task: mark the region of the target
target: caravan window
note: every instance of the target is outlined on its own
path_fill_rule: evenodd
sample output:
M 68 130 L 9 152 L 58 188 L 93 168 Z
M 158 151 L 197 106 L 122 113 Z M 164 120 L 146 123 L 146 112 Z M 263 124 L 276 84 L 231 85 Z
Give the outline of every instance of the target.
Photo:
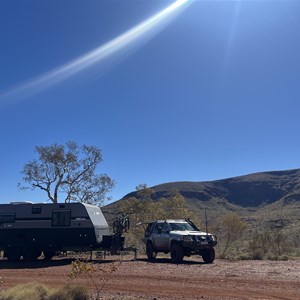
M 32 209 L 32 214 L 41 214 L 42 208 L 41 206 L 33 206 Z
M 13 214 L 0 214 L 0 224 L 7 223 L 14 223 L 15 221 L 15 215 Z
M 69 210 L 56 210 L 58 211 L 53 211 L 52 216 L 52 226 L 70 226 L 71 216 L 71 211 Z

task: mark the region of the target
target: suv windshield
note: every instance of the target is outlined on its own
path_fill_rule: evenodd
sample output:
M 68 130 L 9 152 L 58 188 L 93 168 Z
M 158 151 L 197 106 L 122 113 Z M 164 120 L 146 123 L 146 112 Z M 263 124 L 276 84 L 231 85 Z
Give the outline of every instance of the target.
M 171 230 L 174 231 L 195 231 L 196 229 L 190 224 L 186 222 L 182 222 L 180 223 L 169 223 L 170 227 Z

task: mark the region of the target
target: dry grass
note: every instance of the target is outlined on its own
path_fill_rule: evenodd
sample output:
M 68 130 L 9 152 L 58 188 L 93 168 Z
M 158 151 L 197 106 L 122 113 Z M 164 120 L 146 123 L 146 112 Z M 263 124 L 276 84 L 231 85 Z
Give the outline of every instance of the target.
M 41 284 L 30 283 L 32 284 L 26 284 L 18 285 L 5 291 L 0 294 L 0 300 L 23 300 L 27 299 L 34 300 L 87 300 L 89 296 L 87 290 L 80 286 L 75 286 L 67 285 L 62 287 L 58 289 L 51 289 Z

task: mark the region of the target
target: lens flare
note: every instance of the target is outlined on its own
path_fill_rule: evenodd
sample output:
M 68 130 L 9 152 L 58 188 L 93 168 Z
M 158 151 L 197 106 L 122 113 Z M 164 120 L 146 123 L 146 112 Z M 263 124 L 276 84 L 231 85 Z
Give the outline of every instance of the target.
M 0 96 L 1 102 L 15 101 L 26 98 L 68 78 L 98 63 L 108 57 L 133 44 L 158 27 L 158 25 L 163 23 L 168 17 L 173 16 L 175 12 L 184 7 L 190 0 L 178 0 L 158 13 L 115 38 L 91 51 L 65 64 L 26 83 L 1 95 Z

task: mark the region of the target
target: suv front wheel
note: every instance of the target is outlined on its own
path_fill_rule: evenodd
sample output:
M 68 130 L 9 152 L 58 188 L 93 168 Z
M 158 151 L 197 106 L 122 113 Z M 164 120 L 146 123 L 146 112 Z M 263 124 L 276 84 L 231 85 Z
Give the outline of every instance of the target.
M 202 257 L 205 263 L 212 263 L 214 261 L 215 257 L 215 252 L 214 248 L 210 248 L 204 251 L 206 252 L 203 252 Z
M 180 245 L 176 244 L 172 244 L 170 249 L 170 253 L 172 261 L 175 263 L 181 263 L 183 261 L 184 253 L 183 249 Z

